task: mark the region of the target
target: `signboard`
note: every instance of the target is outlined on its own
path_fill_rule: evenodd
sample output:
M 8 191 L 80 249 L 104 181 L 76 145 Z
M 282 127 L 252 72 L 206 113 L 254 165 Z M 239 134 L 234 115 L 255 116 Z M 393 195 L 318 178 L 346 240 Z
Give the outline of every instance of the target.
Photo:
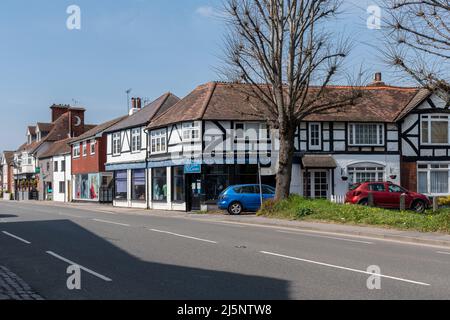
M 36 167 L 35 170 L 35 174 L 40 174 L 41 172 L 41 168 L 40 167 Z
M 201 164 L 189 164 L 184 166 L 184 173 L 187 174 L 196 174 L 201 173 Z

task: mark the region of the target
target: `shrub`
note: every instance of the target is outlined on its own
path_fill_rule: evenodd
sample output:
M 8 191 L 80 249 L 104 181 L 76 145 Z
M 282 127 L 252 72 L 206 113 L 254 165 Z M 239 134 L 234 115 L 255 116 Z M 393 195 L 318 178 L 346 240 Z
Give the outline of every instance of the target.
M 449 207 L 450 205 L 450 196 L 446 196 L 448 197 L 442 197 L 438 198 L 438 202 L 439 206 L 444 206 Z

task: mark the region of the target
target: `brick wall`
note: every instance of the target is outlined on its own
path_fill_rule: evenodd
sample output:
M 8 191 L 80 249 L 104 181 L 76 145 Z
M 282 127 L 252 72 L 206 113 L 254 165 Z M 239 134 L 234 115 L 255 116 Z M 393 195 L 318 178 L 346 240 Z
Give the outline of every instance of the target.
M 80 145 L 80 158 L 72 158 L 72 175 L 104 172 L 105 169 L 104 164 L 106 161 L 106 137 L 105 135 L 101 138 L 96 139 L 95 154 L 91 156 L 90 141 L 88 141 L 87 146 L 87 155 L 85 156 L 82 155 L 82 142 Z M 72 154 L 73 156 L 73 149 Z
M 402 186 L 410 191 L 417 192 L 417 163 L 415 162 L 406 162 L 402 161 L 401 164 L 401 182 Z

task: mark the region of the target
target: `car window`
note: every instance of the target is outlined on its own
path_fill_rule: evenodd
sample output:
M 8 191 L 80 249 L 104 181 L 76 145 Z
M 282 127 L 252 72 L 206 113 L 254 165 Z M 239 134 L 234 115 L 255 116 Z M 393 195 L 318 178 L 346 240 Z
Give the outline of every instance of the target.
M 396 185 L 389 185 L 389 192 L 394 193 L 404 193 L 405 191 L 406 190 L 401 187 Z
M 275 194 L 275 189 L 269 186 L 262 186 L 263 194 Z
M 356 190 L 361 184 L 358 183 L 350 185 L 349 190 L 352 191 Z
M 238 193 L 243 194 L 253 194 L 258 193 L 255 191 L 257 191 L 255 187 L 253 186 L 242 186 L 241 188 L 240 186 Z
M 369 190 L 377 192 L 382 192 L 386 191 L 385 186 L 386 185 L 379 183 L 381 184 L 370 184 L 369 186 Z

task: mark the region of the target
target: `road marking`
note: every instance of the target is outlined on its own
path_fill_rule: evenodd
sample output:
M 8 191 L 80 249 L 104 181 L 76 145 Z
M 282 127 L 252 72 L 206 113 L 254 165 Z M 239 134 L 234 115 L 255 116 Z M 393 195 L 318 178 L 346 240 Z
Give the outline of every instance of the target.
M 166 231 L 159 230 L 155 229 L 150 229 L 150 231 L 166 234 L 172 235 L 175 236 L 189 239 L 206 242 L 209 243 L 217 244 L 217 242 L 215 241 L 208 240 L 200 238 L 193 237 L 191 236 L 183 235 Z
M 76 265 L 80 267 L 80 269 L 85 271 L 92 275 L 93 275 L 107 282 L 111 282 L 113 280 L 96 272 L 83 266 L 76 263 L 57 254 L 51 251 L 46 251 L 46 253 L 60 260 L 69 264 L 70 265 Z
M 447 252 L 439 251 L 435 253 L 446 255 L 450 255 L 450 252 Z
M 110 224 L 123 226 L 130 227 L 130 225 L 128 224 L 119 223 L 106 220 L 96 219 L 92 219 L 93 221 L 106 223 Z
M 280 230 L 277 230 L 277 232 L 289 234 L 295 234 L 302 235 L 310 237 L 324 238 L 329 239 L 344 241 L 351 242 L 366 244 L 375 244 L 372 242 L 362 241 L 358 240 L 354 240 L 342 238 L 334 237 L 327 236 L 315 235 L 299 232 L 292 232 Z
M 260 253 L 264 254 L 292 260 L 300 261 L 313 264 L 344 270 L 359 273 L 365 274 L 373 276 L 375 274 L 362 270 L 355 269 L 334 265 L 320 262 L 289 256 L 270 252 L 262 251 Z M 395 280 L 424 286 L 430 286 L 430 284 L 425 283 L 401 278 L 397 277 L 389 276 L 380 274 L 379 277 Z
M 20 241 L 26 244 L 30 244 L 32 243 L 20 237 L 14 235 L 8 232 L 4 231 L 1 232 L 8 236 Z

